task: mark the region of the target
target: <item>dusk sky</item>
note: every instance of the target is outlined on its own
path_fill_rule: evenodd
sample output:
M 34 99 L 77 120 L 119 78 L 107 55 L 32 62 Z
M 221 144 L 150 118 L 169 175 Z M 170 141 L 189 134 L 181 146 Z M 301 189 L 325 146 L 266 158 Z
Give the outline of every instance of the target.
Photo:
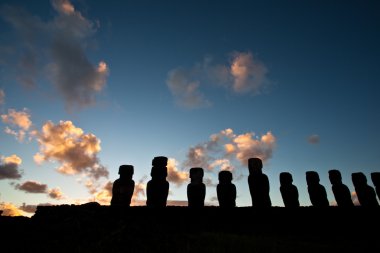
M 311 206 L 304 173 L 312 169 L 318 172 L 331 204 L 335 202 L 328 176 L 329 169 L 340 169 L 345 184 L 354 192 L 350 173 L 364 172 L 371 186 L 370 172 L 380 171 L 380 74 L 380 1 L 135 1 L 45 0 L 36 1 L 0 0 L 0 204 L 12 214 L 32 215 L 36 205 L 79 204 L 95 201 L 108 206 L 113 181 L 118 178 L 118 167 L 122 164 L 134 165 L 136 187 L 132 202 L 135 206 L 145 204 L 145 185 L 150 179 L 151 161 L 156 156 L 168 156 L 169 205 L 184 204 L 190 167 L 204 167 L 207 205 L 218 205 L 216 198 L 217 173 L 221 170 L 232 170 L 237 192 L 237 206 L 250 206 L 251 202 L 247 180 L 248 175 L 247 158 L 260 157 L 264 162 L 263 172 L 269 176 L 271 197 L 273 206 L 283 206 L 279 186 L 279 174 L 286 171 L 291 173 L 300 194 L 300 205 Z

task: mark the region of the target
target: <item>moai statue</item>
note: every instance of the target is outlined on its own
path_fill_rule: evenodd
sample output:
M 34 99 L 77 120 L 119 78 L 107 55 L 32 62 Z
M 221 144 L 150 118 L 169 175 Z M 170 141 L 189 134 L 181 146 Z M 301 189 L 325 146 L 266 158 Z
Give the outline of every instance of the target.
M 308 187 L 308 191 L 310 199 L 311 202 L 314 207 L 328 207 L 329 203 L 327 198 L 327 194 L 324 186 L 319 183 L 320 179 L 318 173 L 314 171 L 307 171 L 306 174 L 306 179 Z
M 249 172 L 248 181 L 252 202 L 252 207 L 271 207 L 271 200 L 269 194 L 270 189 L 269 182 L 267 175 L 262 173 L 262 160 L 258 158 L 249 158 L 248 161 Z
M 378 202 L 377 202 L 375 190 L 373 188 L 367 184 L 367 179 L 365 175 L 361 172 L 357 172 L 359 173 L 352 173 L 352 181 L 354 185 L 358 200 L 361 206 L 366 207 L 375 207 L 379 206 Z
M 218 176 L 219 180 L 219 184 L 217 186 L 217 197 L 219 202 L 219 206 L 222 207 L 227 207 L 227 208 L 236 206 L 236 188 L 234 184 L 232 182 L 232 173 L 229 171 L 220 171 Z
M 292 176 L 290 173 L 286 172 L 282 172 L 281 174 L 280 172 L 280 181 L 281 187 L 280 185 L 280 190 L 283 200 L 285 207 L 298 207 L 300 206 L 299 199 L 299 195 L 298 190 L 296 186 L 292 184 L 293 180 Z
M 338 206 L 341 207 L 350 207 L 354 206 L 353 201 L 352 203 L 351 195 L 350 191 L 346 185 L 342 183 L 342 177 L 340 171 L 336 170 L 331 170 L 327 173 L 329 173 L 329 179 L 332 185 L 332 190 L 336 201 Z
M 132 196 L 134 191 L 135 183 L 132 179 L 134 172 L 134 167 L 131 165 L 121 165 L 119 168 L 119 172 L 117 173 L 121 176 L 113 182 L 112 193 L 111 206 L 120 206 L 129 207 L 130 205 Z
M 197 168 L 191 168 L 190 171 L 190 177 L 191 181 L 189 185 L 188 183 L 187 189 L 188 205 L 190 207 L 204 207 L 204 201 L 206 192 L 206 188 L 204 183 L 202 182 L 204 173 L 202 168 L 195 167 Z
M 372 173 L 371 174 L 371 178 L 376 190 L 377 195 L 380 200 L 380 172 L 374 172 Z
M 167 165 L 168 157 L 158 156 L 153 159 L 152 164 L 151 176 L 152 178 L 147 185 L 147 201 L 146 203 L 148 207 L 165 207 L 166 205 L 168 195 L 169 191 L 169 184 L 166 180 L 167 174 Z

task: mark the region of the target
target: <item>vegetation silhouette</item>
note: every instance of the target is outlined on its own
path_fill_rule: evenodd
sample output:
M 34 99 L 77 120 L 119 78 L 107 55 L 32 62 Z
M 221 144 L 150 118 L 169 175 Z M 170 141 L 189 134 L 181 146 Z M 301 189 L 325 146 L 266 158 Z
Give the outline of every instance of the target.
M 353 207 L 354 205 L 352 200 L 350 191 L 346 185 L 342 183 L 342 177 L 340 171 L 336 170 L 329 170 L 329 179 L 332 185 L 332 189 L 336 202 L 339 207 Z
M 252 207 L 271 207 L 271 202 L 269 194 L 270 189 L 269 182 L 267 175 L 263 174 L 262 171 L 263 164 L 261 159 L 257 158 L 249 158 L 248 161 L 249 174 L 248 179 L 249 188 L 251 196 L 252 202 Z
M 280 172 L 280 190 L 284 204 L 285 207 L 289 207 L 291 208 L 298 207 L 300 206 L 299 199 L 299 195 L 298 190 L 296 186 L 292 184 L 293 180 L 292 176 L 290 173 L 286 172 L 282 172 L 281 174 Z
M 356 172 L 358 173 L 352 173 L 352 179 L 353 185 L 354 185 L 358 200 L 361 206 L 366 207 L 375 207 L 379 206 L 378 202 L 377 202 L 375 190 L 370 186 L 367 183 L 367 179 L 365 175 L 361 172 Z
M 314 171 L 307 171 L 306 174 L 306 181 L 307 181 L 309 197 L 311 202 L 314 207 L 328 207 L 329 203 L 327 198 L 327 194 L 324 186 L 319 183 L 320 179 L 318 173 Z
M 131 165 L 121 165 L 119 168 L 119 172 L 120 178 L 115 180 L 114 184 L 113 182 L 112 193 L 111 206 L 120 206 L 129 207 L 130 205 L 132 196 L 134 191 L 135 183 L 132 179 L 134 172 L 134 167 Z
M 233 177 L 231 172 L 229 171 L 220 171 L 218 175 L 219 183 L 217 186 L 217 196 L 220 208 L 227 208 L 236 207 L 236 187 L 232 182 Z
M 189 177 L 190 175 L 191 182 L 188 184 L 187 189 L 188 206 L 191 207 L 204 207 L 204 203 L 206 192 L 206 188 L 204 183 L 202 182 L 204 173 L 203 169 L 198 167 L 195 167 L 190 169 Z
M 167 199 L 169 191 L 169 184 L 166 180 L 167 174 L 167 164 L 168 158 L 163 156 L 157 156 L 152 160 L 152 164 L 151 175 L 152 179 L 147 183 L 146 194 L 147 192 L 147 198 L 146 205 L 149 207 L 166 207 Z

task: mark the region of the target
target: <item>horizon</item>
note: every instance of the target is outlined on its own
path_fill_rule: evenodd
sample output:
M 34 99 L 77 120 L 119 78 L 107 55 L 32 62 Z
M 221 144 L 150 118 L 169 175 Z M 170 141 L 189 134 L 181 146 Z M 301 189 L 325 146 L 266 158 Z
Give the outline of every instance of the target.
M 373 186 L 369 173 L 380 172 L 380 158 L 378 151 L 380 121 L 379 78 L 380 37 L 378 33 L 380 3 L 370 0 L 353 3 L 321 1 L 295 1 L 290 4 L 275 0 L 263 3 L 244 1 L 221 1 L 216 4 L 200 1 L 186 3 L 145 1 L 139 4 L 132 1 L 112 2 L 77 0 L 57 0 L 33 2 L 22 0 L 1 0 L 0 8 L 0 205 L 14 210 L 14 214 L 33 215 L 32 208 L 38 205 L 84 204 L 93 200 L 105 206 L 110 203 L 112 184 L 118 177 L 117 171 L 121 164 L 132 164 L 136 170 L 133 177 L 136 185 L 132 203 L 146 202 L 145 187 L 150 178 L 151 160 L 157 156 L 168 156 L 169 201 L 187 201 L 186 187 L 189 182 L 188 172 L 191 167 L 202 167 L 205 173 L 203 182 L 207 185 L 205 203 L 217 206 L 216 191 L 217 175 L 220 170 L 231 170 L 237 190 L 237 206 L 252 206 L 248 186 L 248 157 L 260 157 L 264 164 L 263 171 L 270 180 L 270 195 L 273 206 L 284 206 L 279 189 L 279 173 L 290 172 L 298 189 L 301 206 L 310 206 L 305 175 L 306 171 L 317 171 L 332 205 L 335 201 L 328 175 L 329 170 L 338 169 L 355 200 L 351 174 L 357 172 L 365 173 L 369 185 Z

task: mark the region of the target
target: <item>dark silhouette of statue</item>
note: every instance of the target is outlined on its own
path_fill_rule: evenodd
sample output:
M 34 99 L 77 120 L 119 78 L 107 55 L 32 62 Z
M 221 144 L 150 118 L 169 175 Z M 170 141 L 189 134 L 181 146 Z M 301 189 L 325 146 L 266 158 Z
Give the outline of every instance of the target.
M 306 179 L 308 187 L 308 191 L 310 199 L 311 202 L 314 207 L 328 207 L 329 203 L 327 198 L 327 194 L 324 186 L 319 183 L 320 179 L 318 173 L 314 171 L 307 171 L 306 174 Z
M 252 202 L 252 207 L 271 207 L 271 200 L 269 194 L 270 189 L 269 182 L 267 175 L 262 173 L 262 160 L 258 158 L 249 158 L 248 161 L 249 172 L 248 181 Z
M 204 201 L 206 192 L 206 188 L 204 183 L 202 182 L 204 173 L 202 168 L 196 167 L 190 169 L 190 177 L 191 181 L 189 185 L 188 183 L 187 189 L 188 205 L 190 207 L 203 207 L 204 205 Z
M 293 180 L 292 176 L 290 173 L 286 172 L 282 172 L 281 174 L 280 172 L 280 181 L 281 187 L 280 185 L 280 190 L 283 200 L 285 207 L 298 207 L 300 206 L 299 199 L 299 195 L 298 190 L 296 186 L 292 184 Z
M 341 207 L 350 207 L 354 206 L 353 201 L 352 203 L 351 195 L 350 191 L 346 185 L 342 183 L 342 177 L 340 171 L 336 170 L 329 170 L 329 179 L 332 185 L 332 190 L 336 201 L 338 206 Z
M 359 173 L 352 173 L 352 181 L 354 185 L 358 200 L 361 206 L 366 207 L 374 207 L 379 206 L 378 202 L 377 202 L 375 190 L 372 187 L 367 184 L 367 179 L 365 175 L 361 172 L 357 172 Z
M 376 190 L 377 195 L 380 200 L 380 172 L 374 172 L 372 173 L 371 174 L 371 178 Z
M 113 182 L 112 193 L 111 206 L 122 206 L 129 207 L 130 205 L 132 196 L 134 191 L 135 183 L 132 179 L 132 177 L 134 173 L 134 167 L 131 165 L 121 165 L 119 168 L 119 172 L 117 173 L 121 176 Z
M 167 174 L 167 164 L 168 158 L 163 156 L 157 156 L 152 161 L 152 166 L 151 175 L 152 179 L 148 182 L 147 187 L 147 201 L 146 203 L 148 207 L 164 207 L 166 206 L 169 189 L 169 184 L 166 180 Z
M 220 171 L 218 176 L 219 182 L 217 186 L 217 197 L 219 202 L 219 206 L 224 208 L 225 207 L 229 208 L 230 207 L 235 207 L 236 205 L 236 188 L 234 184 L 232 182 L 232 173 L 229 171 Z

